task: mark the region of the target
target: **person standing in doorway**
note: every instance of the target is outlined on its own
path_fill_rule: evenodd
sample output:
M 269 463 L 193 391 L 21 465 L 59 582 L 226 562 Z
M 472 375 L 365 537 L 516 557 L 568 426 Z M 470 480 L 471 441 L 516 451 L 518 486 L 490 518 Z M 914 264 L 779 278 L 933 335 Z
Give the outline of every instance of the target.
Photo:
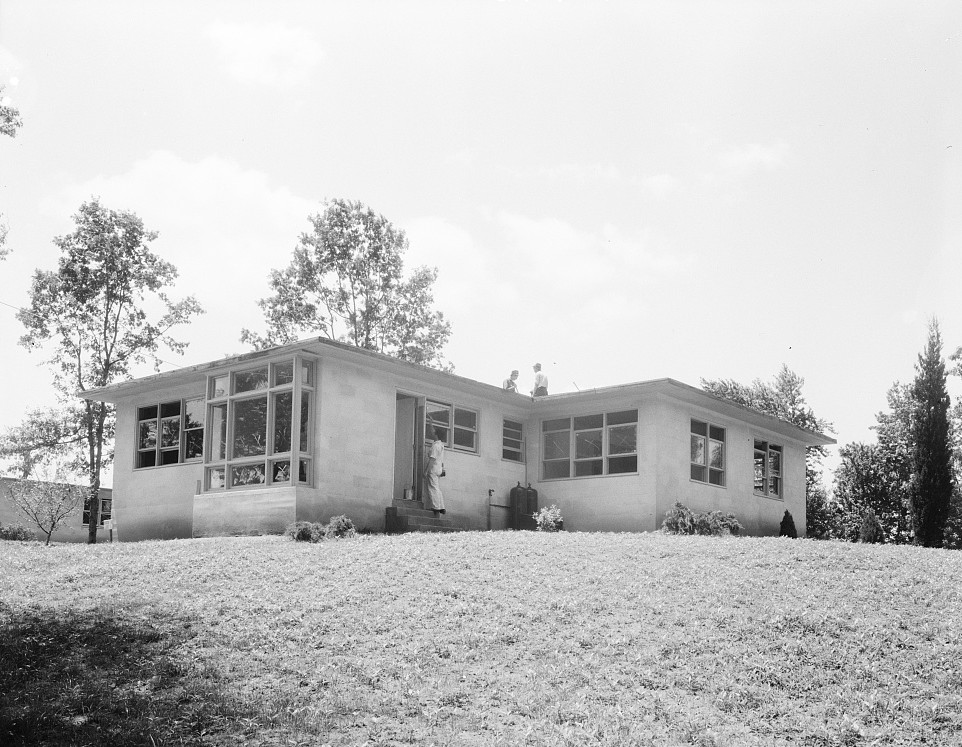
M 513 370 L 508 378 L 503 381 L 503 389 L 510 392 L 516 393 L 518 392 L 517 381 L 519 374 L 519 370 Z
M 427 461 L 424 471 L 424 475 L 427 491 L 426 507 L 434 512 L 435 517 L 445 513 L 444 500 L 439 481 L 440 477 L 444 474 L 443 457 L 445 444 L 440 431 L 436 426 L 431 429 L 435 440 L 431 444 Z
M 532 391 L 532 397 L 547 396 L 548 394 L 548 377 L 543 373 L 541 363 L 535 363 L 533 369 L 535 374 L 534 387 Z

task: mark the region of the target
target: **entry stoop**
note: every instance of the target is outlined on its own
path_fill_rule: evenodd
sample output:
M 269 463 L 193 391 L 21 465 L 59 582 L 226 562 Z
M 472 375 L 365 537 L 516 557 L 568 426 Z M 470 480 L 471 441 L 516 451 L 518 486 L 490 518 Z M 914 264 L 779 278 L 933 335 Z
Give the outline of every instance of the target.
M 390 507 L 386 508 L 385 529 L 386 533 L 431 532 L 444 532 L 457 531 L 451 520 L 443 516 L 435 517 L 433 511 L 423 507 L 423 502 L 418 500 L 400 500 L 394 499 Z

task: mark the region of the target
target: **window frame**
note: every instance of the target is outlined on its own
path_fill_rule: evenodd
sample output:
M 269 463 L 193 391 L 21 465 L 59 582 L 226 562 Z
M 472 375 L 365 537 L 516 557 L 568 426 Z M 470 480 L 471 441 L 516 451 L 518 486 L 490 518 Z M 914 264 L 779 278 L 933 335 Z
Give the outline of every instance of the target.
M 690 481 L 715 487 L 727 488 L 728 459 L 727 438 L 727 427 L 700 418 L 689 417 L 689 444 L 690 468 L 689 473 Z M 712 443 L 721 444 L 721 467 L 712 467 L 713 457 Z M 703 457 L 701 461 L 696 461 L 694 457 L 696 451 L 694 447 L 696 437 L 703 439 L 702 451 Z M 704 470 L 703 477 L 696 477 L 696 470 Z M 703 432 L 696 431 L 696 423 L 704 427 Z M 720 440 L 714 436 L 719 430 L 721 434 Z M 712 475 L 718 475 L 718 481 L 712 481 Z
M 426 445 L 435 439 L 428 439 L 429 433 L 428 428 L 433 426 L 444 431 L 444 438 L 445 448 L 464 453 L 479 454 L 480 410 L 451 403 L 447 403 L 427 398 L 425 402 L 424 413 L 424 429 L 423 438 Z M 454 442 L 455 431 L 472 434 L 473 446 L 469 448 Z M 473 427 L 457 423 L 459 413 L 470 413 L 475 421 Z M 442 412 L 447 411 L 447 422 L 430 418 L 430 412 Z
M 502 434 L 502 460 L 522 464 L 526 463 L 524 432 L 524 422 L 503 417 Z M 516 458 L 512 456 L 507 456 L 509 452 L 517 455 Z M 509 434 L 509 430 L 511 434 L 517 433 L 517 438 Z
M 541 447 L 540 472 L 542 481 L 573 479 L 585 479 L 640 474 L 638 467 L 638 439 L 639 407 L 622 410 L 603 411 L 557 418 L 549 418 L 541 421 Z M 634 451 L 611 452 L 611 430 L 628 426 L 634 426 Z M 559 447 L 564 443 L 558 434 L 567 433 L 567 456 L 546 459 L 548 437 Z M 601 436 L 600 453 L 579 456 L 578 447 L 590 443 L 587 439 L 596 433 Z M 634 459 L 634 470 L 612 470 L 612 460 L 618 461 Z M 568 463 L 567 475 L 549 475 L 549 463 L 552 470 L 561 468 L 562 463 Z M 579 468 L 595 469 L 594 465 L 600 466 L 600 472 L 578 474 Z M 560 427 L 566 421 L 567 427 Z
M 112 519 L 112 497 L 100 497 L 100 511 L 98 519 L 98 527 L 103 527 L 104 521 Z M 89 527 L 90 523 L 89 519 L 90 511 L 90 498 L 88 494 L 84 500 L 82 511 L 82 526 Z
M 205 404 L 209 435 L 205 436 L 203 492 L 213 492 L 313 485 L 314 409 L 318 362 L 315 358 L 299 354 L 219 372 L 208 377 Z M 263 436 L 264 444 L 262 453 L 236 454 L 236 420 L 240 403 L 249 403 L 255 400 L 264 400 Z M 287 427 L 290 441 L 285 451 L 277 444 L 279 401 L 290 394 L 290 419 Z M 244 382 L 256 382 L 255 386 L 246 387 Z M 224 413 L 222 418 L 214 417 L 217 411 Z
M 784 500 L 784 457 L 785 452 L 783 444 L 777 444 L 763 438 L 753 438 L 753 494 L 777 500 Z M 762 461 L 762 489 L 757 488 L 757 460 L 760 452 L 764 455 Z M 772 460 L 773 454 L 778 454 L 778 460 L 779 468 L 776 473 L 772 475 Z M 772 480 L 777 481 L 777 488 L 772 490 Z
M 206 405 L 202 409 L 204 419 L 199 426 L 187 427 L 186 417 L 189 403 L 203 401 L 204 397 L 186 397 L 137 406 L 135 411 L 137 416 L 135 430 L 134 471 L 199 462 L 203 460 L 203 446 L 200 455 L 187 457 L 187 432 L 194 433 L 200 431 L 204 434 L 206 430 Z M 177 444 L 173 446 L 164 446 L 164 422 L 172 422 L 177 418 Z M 150 448 L 141 448 L 142 424 L 154 423 L 154 445 Z M 154 462 L 150 464 L 141 464 L 142 454 L 154 453 Z M 172 454 L 176 452 L 177 460 L 164 462 L 164 454 Z M 154 409 L 154 416 L 147 418 L 141 417 L 143 411 Z M 168 412 L 174 405 L 178 409 L 176 414 L 164 414 L 166 407 Z

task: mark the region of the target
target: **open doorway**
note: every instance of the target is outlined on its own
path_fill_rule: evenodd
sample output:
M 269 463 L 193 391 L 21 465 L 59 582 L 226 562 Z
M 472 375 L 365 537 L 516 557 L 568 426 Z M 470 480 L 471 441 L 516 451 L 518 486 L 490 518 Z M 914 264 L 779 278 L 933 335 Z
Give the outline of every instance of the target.
M 424 411 L 424 397 L 398 392 L 396 398 L 395 447 L 393 497 L 396 500 L 409 499 L 420 500 L 422 476 L 420 466 L 423 461 L 423 438 L 419 437 L 423 433 Z

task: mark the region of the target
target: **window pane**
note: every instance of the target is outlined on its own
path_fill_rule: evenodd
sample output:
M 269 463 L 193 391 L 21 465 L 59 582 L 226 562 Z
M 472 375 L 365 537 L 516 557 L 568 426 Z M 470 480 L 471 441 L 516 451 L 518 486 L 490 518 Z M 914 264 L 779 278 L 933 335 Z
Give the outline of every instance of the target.
M 222 467 L 208 469 L 208 487 L 211 489 L 221 489 L 225 487 L 225 469 Z
M 211 397 L 215 398 L 227 396 L 228 392 L 228 376 L 225 375 L 213 377 L 211 389 L 212 387 Z
M 293 415 L 293 392 L 287 391 L 274 394 L 274 414 L 273 447 L 274 453 L 287 453 L 291 451 Z
M 185 401 L 184 425 L 185 429 L 199 428 L 204 426 L 205 418 L 205 413 L 204 400 L 203 398 Z
M 504 459 L 518 462 L 522 462 L 522 455 L 520 450 L 516 449 L 503 448 L 502 457 Z
M 596 415 L 574 417 L 574 430 L 593 429 L 602 428 L 604 424 L 604 420 L 603 415 L 600 414 Z
M 544 479 L 566 478 L 570 477 L 570 462 L 566 460 L 561 461 L 547 462 L 543 462 Z
M 543 432 L 565 430 L 570 429 L 570 418 L 564 418 L 562 419 L 556 419 L 544 421 L 543 426 Z
M 456 426 L 472 429 L 476 429 L 477 425 L 477 415 L 474 411 L 455 408 L 454 413 L 454 422 Z
M 139 468 L 151 467 L 156 465 L 156 451 L 154 450 L 140 452 L 138 453 L 137 466 Z
M 203 448 L 203 429 L 195 429 L 185 432 L 184 457 L 187 460 L 201 457 Z
M 309 447 L 311 398 L 311 393 L 302 391 L 301 400 L 300 426 L 299 437 L 299 450 L 302 452 L 307 452 Z
M 263 484 L 266 482 L 264 463 L 257 463 L 259 464 L 234 466 L 231 467 L 231 487 L 238 487 Z
M 608 413 L 607 418 L 607 425 L 615 425 L 629 423 L 636 423 L 638 418 L 637 414 L 638 410 L 631 410 L 622 412 Z
M 146 407 L 142 407 L 138 409 L 138 420 L 143 420 L 156 419 L 157 415 L 157 406 L 150 406 Z
M 603 460 L 597 459 L 598 460 L 582 461 L 575 461 L 575 477 L 586 476 L 597 476 L 603 474 Z
M 180 415 L 180 401 L 175 401 L 177 402 L 165 403 L 160 406 L 160 415 L 162 418 Z
M 630 473 L 637 472 L 637 456 L 631 456 L 613 457 L 608 459 L 608 474 Z
M 769 454 L 770 473 L 774 475 L 780 475 L 781 471 L 781 453 L 775 447 L 771 447 Z
M 148 421 L 144 421 L 139 423 L 138 449 L 152 449 L 156 447 L 157 441 L 157 423 L 155 419 Z
M 505 432 L 509 430 L 517 431 L 519 433 L 519 437 L 522 430 L 522 423 L 506 419 L 503 421 Z
M 709 438 L 724 442 L 725 438 L 725 432 L 724 428 L 719 427 L 715 426 L 710 426 L 709 431 Z
M 636 438 L 637 430 L 637 425 L 628 425 L 609 427 L 608 431 L 609 435 L 609 454 L 622 454 L 635 453 L 637 450 L 637 442 Z
M 309 483 L 310 467 L 311 461 L 302 459 L 299 462 L 298 481 L 302 483 Z
M 180 419 L 179 415 L 172 418 L 167 418 L 161 421 L 161 447 L 164 448 L 179 446 Z
M 724 469 L 724 444 L 714 440 L 709 440 L 709 467 L 717 469 Z
M 454 441 L 454 445 L 458 447 L 473 450 L 475 449 L 475 439 L 476 433 L 472 431 L 455 428 L 453 432 Z
M 691 432 L 698 435 L 707 436 L 707 424 L 701 421 L 691 420 Z
M 709 483 L 715 485 L 724 486 L 724 472 L 719 470 L 711 469 L 709 471 Z
M 112 499 L 101 499 L 101 508 L 100 515 L 99 519 L 101 523 L 105 520 L 111 519 L 112 513 Z
M 177 464 L 179 461 L 179 449 L 173 449 L 161 451 L 161 464 L 164 465 Z
M 312 362 L 306 361 L 301 361 L 302 383 L 305 386 L 314 386 L 314 366 Z
M 227 432 L 227 404 L 220 404 L 211 406 L 211 460 L 222 460 L 226 458 Z
M 425 417 L 427 422 L 434 425 L 438 425 L 446 427 L 450 424 L 450 406 L 436 403 L 428 402 L 425 408 Z
M 602 456 L 602 445 L 603 439 L 601 430 L 595 430 L 591 431 L 575 432 L 575 459 L 588 459 Z
M 696 464 L 691 464 L 691 479 L 706 482 L 706 478 L 707 468 Z
M 570 455 L 570 440 L 568 430 L 562 432 L 548 433 L 544 435 L 544 452 L 543 456 L 544 460 L 567 459 Z
M 234 392 L 239 393 L 264 389 L 268 388 L 268 369 L 266 367 L 247 371 L 234 373 Z
M 256 456 L 266 454 L 267 422 L 267 397 L 258 397 L 249 399 L 234 400 L 232 404 L 233 408 L 232 424 L 233 428 L 233 440 L 232 457 Z
M 695 464 L 705 464 L 706 458 L 706 441 L 704 437 L 692 434 L 691 439 L 691 457 L 690 461 Z
M 289 482 L 291 477 L 290 466 L 290 461 L 278 461 L 271 464 L 271 483 Z
M 775 496 L 780 496 L 780 490 L 781 478 L 774 476 L 770 478 L 769 487 L 769 491 L 770 495 Z
M 279 386 L 293 383 L 294 371 L 293 361 L 288 362 L 273 364 L 274 376 L 274 384 Z
M 754 491 L 759 492 L 764 492 L 765 488 L 765 452 L 757 449 L 754 452 Z

